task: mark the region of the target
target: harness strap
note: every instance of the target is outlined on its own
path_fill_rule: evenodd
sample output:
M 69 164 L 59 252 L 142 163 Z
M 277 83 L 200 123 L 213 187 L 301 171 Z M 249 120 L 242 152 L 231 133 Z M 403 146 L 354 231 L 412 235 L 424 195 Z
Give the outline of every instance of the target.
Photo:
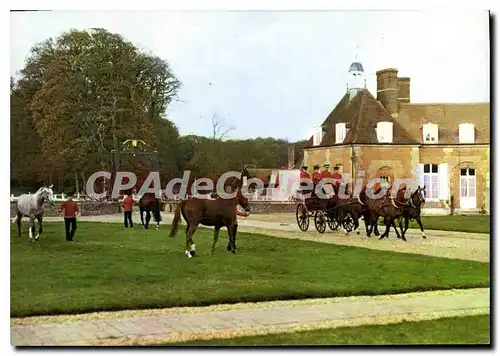
M 398 209 L 400 209 L 397 205 L 396 207 L 395 200 L 393 199 L 391 199 L 391 202 L 394 207 Z

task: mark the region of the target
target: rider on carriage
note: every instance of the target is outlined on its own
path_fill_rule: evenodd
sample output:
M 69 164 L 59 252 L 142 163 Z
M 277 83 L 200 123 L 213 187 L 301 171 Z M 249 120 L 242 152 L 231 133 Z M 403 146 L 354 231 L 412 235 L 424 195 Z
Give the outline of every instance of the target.
M 307 171 L 308 167 L 306 166 L 302 166 L 300 172 L 300 185 L 302 194 L 305 194 L 303 195 L 309 194 L 313 192 L 311 189 L 307 189 L 307 182 L 311 180 L 311 178 L 308 172 Z
M 331 176 L 331 178 L 335 179 L 336 181 L 334 184 L 335 188 L 336 186 L 337 192 L 340 187 L 342 182 L 343 182 L 343 178 L 341 174 L 339 172 L 339 167 L 337 166 L 334 167 L 334 172 Z
M 324 179 L 328 178 L 332 178 L 332 176 L 330 172 L 329 171 L 329 164 L 327 163 L 323 165 L 324 170 L 321 173 L 321 178 Z
M 312 168 L 314 169 L 314 173 L 313 173 L 312 177 L 314 188 L 316 188 L 316 186 L 321 180 L 322 179 L 321 174 L 319 171 L 320 167 L 319 165 L 316 165 Z

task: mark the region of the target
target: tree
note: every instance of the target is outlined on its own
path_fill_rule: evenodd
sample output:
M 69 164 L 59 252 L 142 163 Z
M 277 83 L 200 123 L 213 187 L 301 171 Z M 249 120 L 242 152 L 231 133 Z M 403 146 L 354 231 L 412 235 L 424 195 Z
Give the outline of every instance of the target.
M 39 137 L 28 109 L 29 103 L 24 91 L 11 77 L 11 99 L 10 104 L 11 116 L 17 119 L 11 123 L 11 179 L 15 184 L 19 184 L 34 188 L 42 170 L 39 157 Z
M 21 97 L 26 110 L 15 109 L 11 117 L 12 124 L 16 127 L 32 118 L 34 129 L 38 136 L 39 154 L 44 166 L 43 180 L 53 181 L 56 175 L 66 180 L 73 175 L 77 189 L 79 180 L 99 169 L 108 169 L 111 150 L 119 148 L 120 143 L 129 138 L 141 139 L 153 145 L 161 157 L 171 160 L 163 166 L 167 169 L 175 169 L 172 159 L 178 152 L 178 130 L 165 116 L 166 109 L 175 96 L 180 84 L 165 61 L 155 56 L 141 52 L 132 44 L 117 34 L 113 34 L 103 29 L 92 29 L 87 31 L 71 31 L 63 34 L 55 40 L 49 39 L 34 46 L 18 81 L 13 85 L 19 89 L 11 95 L 13 105 L 18 105 Z M 19 134 L 14 141 L 19 145 L 26 139 Z M 13 170 L 22 169 L 15 159 Z
M 221 120 L 217 118 L 217 114 L 214 113 L 212 117 L 212 130 L 213 132 L 212 139 L 217 140 L 222 140 L 226 134 L 235 129 L 234 125 L 228 128 L 224 128 L 224 124 Z

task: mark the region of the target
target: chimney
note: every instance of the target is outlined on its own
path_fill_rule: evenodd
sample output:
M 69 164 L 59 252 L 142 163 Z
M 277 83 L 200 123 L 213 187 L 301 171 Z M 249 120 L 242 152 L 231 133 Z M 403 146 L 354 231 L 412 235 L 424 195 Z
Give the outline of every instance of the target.
M 295 144 L 291 144 L 288 148 L 288 169 L 292 169 L 294 167 L 295 163 Z
M 377 80 L 377 100 L 381 102 L 381 103 L 391 116 L 396 117 L 398 114 L 398 81 L 397 74 L 398 70 L 393 68 L 388 68 L 376 72 Z
M 407 103 L 405 104 L 410 103 L 410 78 L 408 77 L 401 77 L 399 78 L 398 79 L 398 104 Z

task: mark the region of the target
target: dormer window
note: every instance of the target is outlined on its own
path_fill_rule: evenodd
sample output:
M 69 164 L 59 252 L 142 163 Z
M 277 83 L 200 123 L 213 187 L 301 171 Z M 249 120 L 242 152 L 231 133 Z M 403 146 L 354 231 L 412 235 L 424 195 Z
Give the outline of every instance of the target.
M 335 126 L 335 135 L 336 139 L 335 142 L 336 144 L 343 143 L 344 139 L 345 140 L 347 132 L 346 127 L 346 123 L 337 123 Z
M 434 144 L 438 143 L 438 125 L 436 124 L 428 123 L 423 125 L 422 131 L 423 137 L 423 142 L 427 144 Z
M 474 143 L 475 139 L 475 129 L 474 124 L 464 123 L 463 123 L 459 125 L 459 143 Z
M 313 146 L 317 146 L 321 144 L 323 132 L 322 129 L 322 127 L 316 127 L 314 128 L 313 139 Z
M 380 122 L 378 123 L 377 124 L 376 131 L 378 142 L 383 143 L 392 143 L 393 139 L 393 123 L 391 122 Z

